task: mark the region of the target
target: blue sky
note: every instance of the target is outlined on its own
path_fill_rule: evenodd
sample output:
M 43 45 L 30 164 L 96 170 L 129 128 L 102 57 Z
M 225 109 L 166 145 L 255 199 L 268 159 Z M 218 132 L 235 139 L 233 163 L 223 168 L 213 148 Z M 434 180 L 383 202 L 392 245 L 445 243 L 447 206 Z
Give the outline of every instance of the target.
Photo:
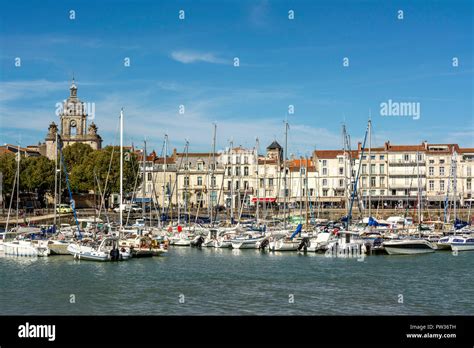
M 396 143 L 419 143 L 424 140 L 434 143 L 455 142 L 467 147 L 474 147 L 473 65 L 473 6 L 471 1 L 197 1 L 53 1 L 19 1 L 4 2 L 0 16 L 0 142 L 27 145 L 44 140 L 49 122 L 56 121 L 55 104 L 67 97 L 71 76 L 75 75 L 80 99 L 96 104 L 95 120 L 105 145 L 115 143 L 119 110 L 125 108 L 125 140 L 138 146 L 147 138 L 149 147 L 161 151 L 164 134 L 169 134 L 170 146 L 181 150 L 185 139 L 190 140 L 190 151 L 208 151 L 211 147 L 213 122 L 217 122 L 217 148 L 224 148 L 232 138 L 234 144 L 252 147 L 259 136 L 262 151 L 274 138 L 283 143 L 284 117 L 290 122 L 289 153 L 308 156 L 313 149 L 341 148 L 341 123 L 345 122 L 354 143 L 363 137 L 370 109 L 373 122 L 373 145 L 380 145 L 386 140 Z M 380 116 L 380 103 L 389 101 L 420 103 L 421 118 Z M 295 10 L 295 20 L 288 20 L 288 10 Z M 290 103 L 295 106 L 295 114 L 287 115 Z M 233 67 L 234 56 L 240 58 L 240 67 Z M 459 67 L 452 67 L 453 56 L 459 59 Z M 180 9 L 185 10 L 185 20 L 178 19 Z M 69 10 L 74 10 L 77 18 L 69 20 Z M 15 57 L 21 57 L 21 67 L 15 67 Z M 125 57 L 130 57 L 131 67 L 124 67 Z M 403 21 L 397 18 L 397 10 L 403 10 Z M 343 57 L 349 58 L 349 67 L 343 67 Z M 185 105 L 185 114 L 179 114 L 179 105 Z

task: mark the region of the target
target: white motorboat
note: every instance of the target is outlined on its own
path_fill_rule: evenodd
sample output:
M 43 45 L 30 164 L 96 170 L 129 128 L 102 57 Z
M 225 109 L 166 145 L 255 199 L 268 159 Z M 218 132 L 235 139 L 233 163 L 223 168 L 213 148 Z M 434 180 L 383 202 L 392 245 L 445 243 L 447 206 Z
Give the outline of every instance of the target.
M 128 260 L 131 256 L 131 252 L 124 247 L 119 247 L 118 238 L 114 237 L 105 237 L 98 246 L 94 241 L 86 241 L 79 243 L 72 243 L 68 246 L 68 250 L 71 255 L 80 260 L 103 261 L 113 261 Z
M 470 251 L 474 250 L 474 237 L 457 237 L 452 240 L 451 245 L 451 249 L 454 251 Z
M 191 240 L 190 236 L 183 232 L 168 238 L 169 239 L 170 245 L 177 246 L 190 246 L 191 244 L 192 238 Z
M 48 241 L 44 240 L 39 240 L 35 241 L 29 240 L 14 240 L 12 241 L 3 243 L 4 251 L 5 255 L 22 256 L 32 257 L 45 256 L 49 256 L 50 250 L 48 247 Z
M 332 241 L 336 239 L 335 234 L 325 231 L 318 233 L 316 237 L 304 239 L 300 244 L 300 250 L 312 252 L 321 252 L 327 250 L 328 244 Z
M 441 238 L 437 241 L 435 245 L 438 250 L 452 250 L 452 242 L 456 239 L 460 240 L 465 237 L 461 236 L 463 235 L 449 235 L 451 236 L 446 236 Z
M 395 240 L 384 242 L 383 245 L 386 251 L 390 255 L 404 255 L 421 254 L 430 253 L 436 251 L 432 243 L 426 240 L 420 239 L 402 239 L 400 240 Z
M 231 240 L 231 244 L 233 249 L 258 249 L 260 245 L 260 241 L 261 242 L 266 238 L 262 236 L 255 236 L 251 233 L 247 233 L 240 237 Z
M 214 242 L 214 247 L 217 248 L 231 248 L 232 246 L 232 235 L 236 233 L 234 232 L 227 232 L 222 235 L 217 237 L 215 241 Z
M 269 250 L 272 251 L 296 251 L 301 242 L 301 240 L 292 239 L 288 238 L 284 237 L 286 238 L 282 238 L 275 240 L 269 242 Z
M 51 255 L 68 255 L 70 254 L 67 249 L 70 243 L 70 241 L 64 240 L 49 240 L 48 242 L 48 246 L 51 252 Z

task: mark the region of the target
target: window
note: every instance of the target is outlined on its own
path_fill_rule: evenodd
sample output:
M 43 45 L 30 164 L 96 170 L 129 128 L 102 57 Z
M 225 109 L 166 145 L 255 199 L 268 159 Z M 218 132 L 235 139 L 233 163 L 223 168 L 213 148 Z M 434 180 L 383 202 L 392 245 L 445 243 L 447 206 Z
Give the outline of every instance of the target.
M 217 177 L 213 176 L 211 178 L 211 186 L 214 187 L 216 186 L 216 178 Z
M 339 157 L 338 160 L 341 165 L 343 162 L 343 157 Z
M 429 189 L 430 191 L 434 191 L 434 180 L 429 180 Z
M 231 181 L 228 181 L 227 184 L 227 188 L 230 192 L 231 188 Z
M 383 196 L 385 195 L 385 190 L 380 190 L 380 195 Z
M 248 156 L 244 156 L 244 164 L 248 164 Z
M 184 186 L 189 186 L 189 176 L 185 176 L 184 179 Z
M 328 195 L 328 189 L 323 189 L 323 196 L 327 197 Z
M 362 156 L 362 160 L 366 160 L 367 156 L 363 155 L 365 156 Z
M 327 179 L 323 179 L 323 186 L 327 186 Z
M 198 186 L 202 186 L 202 178 L 203 177 L 199 176 L 197 178 L 197 184 Z
M 375 155 L 371 155 L 371 160 L 375 160 L 376 158 L 376 156 Z
M 376 165 L 375 164 L 371 164 L 370 173 L 370 174 L 374 174 L 376 169 Z
M 244 176 L 248 176 L 249 174 L 249 167 L 245 166 L 244 169 Z
M 370 179 L 371 183 L 371 187 L 375 187 L 376 185 L 376 178 L 375 177 L 371 177 Z
M 236 181 L 235 185 L 235 189 L 238 190 L 239 190 L 240 184 L 239 186 L 239 181 Z
M 344 181 L 345 180 L 341 179 L 339 181 L 339 186 L 342 187 L 344 186 Z
M 327 166 L 327 160 L 323 160 L 322 163 L 323 166 Z
M 444 180 L 440 180 L 440 191 L 444 191 L 445 189 L 445 184 Z
M 367 185 L 367 179 L 368 178 L 364 177 L 362 179 L 362 187 L 366 187 Z
M 444 159 L 440 159 L 439 162 L 440 164 L 444 164 L 445 162 L 445 160 Z
M 344 173 L 344 169 L 345 168 L 341 167 L 339 169 L 339 175 L 343 175 Z
M 384 155 L 380 155 L 380 160 L 384 160 Z
M 418 154 L 418 161 L 423 161 L 423 154 Z
M 434 159 L 430 159 L 429 162 L 429 164 L 434 164 L 435 160 L 434 162 Z
M 268 181 L 270 187 L 273 187 L 273 178 L 269 178 Z
M 228 156 L 227 159 L 227 164 L 231 164 L 231 156 Z
M 370 190 L 370 192 L 371 196 L 375 196 L 376 192 L 375 190 Z
M 429 175 L 432 176 L 434 175 L 434 167 L 429 167 Z
M 380 164 L 379 171 L 380 174 L 384 174 L 385 173 L 384 164 Z
M 385 185 L 385 177 L 380 177 L 379 181 L 380 179 L 380 187 L 384 187 Z
M 467 176 L 470 177 L 472 176 L 472 171 L 471 167 L 467 167 L 466 170 L 467 168 Z
M 236 164 L 240 164 L 240 156 L 236 156 L 235 160 L 236 158 Z
M 327 172 L 328 174 L 327 168 L 323 168 L 323 175 L 327 175 Z
M 309 191 L 309 195 L 312 196 L 313 196 L 314 190 L 312 187 Z
M 244 181 L 244 189 L 248 190 L 247 189 L 249 188 L 249 184 L 248 181 Z
M 240 176 L 240 167 L 235 167 L 235 174 L 236 176 Z
M 301 167 L 300 170 L 301 174 L 304 175 L 306 174 L 306 171 L 304 167 Z
M 445 174 L 445 168 L 444 167 L 440 167 L 439 170 L 439 174 L 440 176 L 444 176 Z
M 227 169 L 227 175 L 230 176 L 232 175 L 232 169 L 233 168 L 229 167 Z
M 404 161 L 409 161 L 410 159 L 410 158 L 409 154 L 404 154 Z
M 152 173 L 147 173 L 148 175 L 146 176 L 148 176 L 147 180 L 150 181 L 152 181 Z
M 264 184 L 264 179 L 262 178 L 260 178 L 260 187 L 263 188 Z
M 368 165 L 364 164 L 362 166 L 362 174 L 366 174 L 367 172 L 367 166 Z
M 203 164 L 204 163 L 201 162 L 197 163 L 197 170 L 203 170 Z
M 467 190 L 471 190 L 472 186 L 471 179 L 469 179 L 471 178 L 467 179 L 466 184 L 466 188 Z

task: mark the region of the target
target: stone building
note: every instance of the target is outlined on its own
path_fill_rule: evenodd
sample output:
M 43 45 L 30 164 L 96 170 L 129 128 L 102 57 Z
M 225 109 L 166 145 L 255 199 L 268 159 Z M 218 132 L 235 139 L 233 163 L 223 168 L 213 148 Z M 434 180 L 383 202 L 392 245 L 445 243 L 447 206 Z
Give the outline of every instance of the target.
M 54 121 L 50 124 L 46 138 L 44 143 L 39 146 L 39 150 L 41 154 L 51 159 L 55 159 L 55 154 L 56 144 L 55 146 L 56 132 L 61 137 L 64 147 L 77 143 L 82 143 L 87 144 L 95 150 L 101 149 L 102 139 L 97 132 L 97 126 L 92 122 L 87 127 L 87 120 L 89 116 L 88 112 L 90 104 L 82 102 L 77 96 L 77 87 L 73 78 L 70 88 L 70 96 L 62 103 L 62 107 L 59 110 L 59 128 Z M 91 106 L 95 109 L 94 105 Z

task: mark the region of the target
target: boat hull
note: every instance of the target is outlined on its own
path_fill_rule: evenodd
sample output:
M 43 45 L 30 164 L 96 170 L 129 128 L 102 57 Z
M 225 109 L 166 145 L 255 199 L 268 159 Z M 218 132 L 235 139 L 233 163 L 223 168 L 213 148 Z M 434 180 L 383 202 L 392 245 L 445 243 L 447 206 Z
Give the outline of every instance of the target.
M 452 243 L 451 245 L 451 249 L 454 251 L 473 251 L 474 249 L 474 244 L 460 243 Z
M 435 250 L 432 244 L 426 241 L 422 240 L 420 241 L 417 240 L 413 241 L 405 241 L 385 243 L 384 242 L 383 246 L 386 252 L 390 255 L 407 255 L 422 254 L 431 253 L 435 251 Z

